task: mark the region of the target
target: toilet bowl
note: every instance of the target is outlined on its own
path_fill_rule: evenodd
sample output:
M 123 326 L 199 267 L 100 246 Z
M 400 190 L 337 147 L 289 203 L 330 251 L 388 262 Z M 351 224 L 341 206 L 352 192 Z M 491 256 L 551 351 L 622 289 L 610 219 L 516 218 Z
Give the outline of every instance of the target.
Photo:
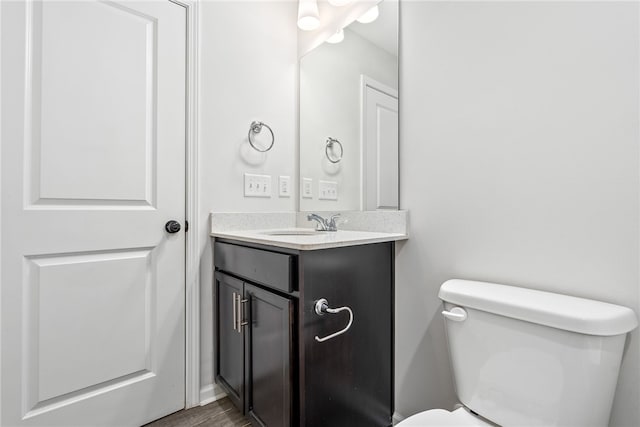
M 458 426 L 558 426 L 607 427 L 622 357 L 626 334 L 637 327 L 637 317 L 631 309 L 608 303 L 519 287 L 464 280 L 449 280 L 441 286 L 439 296 L 443 303 L 447 341 L 457 396 L 463 406 L 451 412 L 441 409 L 433 409 L 416 414 L 398 423 L 397 427 Z
M 470 413 L 466 408 L 462 407 L 451 412 L 441 409 L 433 409 L 419 413 L 407 418 L 396 426 L 409 427 L 424 427 L 428 426 L 449 427 L 495 427 L 495 424 L 490 423 Z

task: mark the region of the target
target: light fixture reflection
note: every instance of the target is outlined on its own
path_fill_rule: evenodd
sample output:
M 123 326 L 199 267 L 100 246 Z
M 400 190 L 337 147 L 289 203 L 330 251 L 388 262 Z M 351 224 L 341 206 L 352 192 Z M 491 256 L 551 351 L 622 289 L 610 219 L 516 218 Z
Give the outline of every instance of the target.
M 342 42 L 344 39 L 344 30 L 340 29 L 333 35 L 326 40 L 328 43 L 335 44 Z
M 379 9 L 377 5 L 370 9 L 358 18 L 357 21 L 364 24 L 370 23 L 374 21 L 378 18 L 379 14 Z
M 314 30 L 318 28 L 320 24 L 319 13 L 317 4 L 317 0 L 299 0 L 298 19 L 297 24 L 300 29 L 306 31 Z

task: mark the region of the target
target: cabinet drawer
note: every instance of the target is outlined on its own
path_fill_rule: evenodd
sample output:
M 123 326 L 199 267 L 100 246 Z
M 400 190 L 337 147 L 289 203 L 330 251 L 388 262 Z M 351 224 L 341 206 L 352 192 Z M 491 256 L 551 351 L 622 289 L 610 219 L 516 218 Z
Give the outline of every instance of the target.
M 295 256 L 291 255 L 223 243 L 216 241 L 214 248 L 215 266 L 220 269 L 260 284 L 286 292 L 292 292 L 294 288 L 294 268 Z

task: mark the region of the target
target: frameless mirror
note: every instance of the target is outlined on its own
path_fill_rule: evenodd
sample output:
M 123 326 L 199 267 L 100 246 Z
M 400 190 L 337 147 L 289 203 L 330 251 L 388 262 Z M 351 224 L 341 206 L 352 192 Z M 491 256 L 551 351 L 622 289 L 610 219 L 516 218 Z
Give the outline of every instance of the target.
M 366 24 L 356 20 L 343 29 L 343 35 L 338 33 L 300 58 L 300 150 L 300 211 L 331 211 L 398 209 L 398 0 L 384 0 L 377 5 L 378 17 Z M 365 12 L 371 16 L 361 15 L 359 21 L 369 21 L 376 10 Z

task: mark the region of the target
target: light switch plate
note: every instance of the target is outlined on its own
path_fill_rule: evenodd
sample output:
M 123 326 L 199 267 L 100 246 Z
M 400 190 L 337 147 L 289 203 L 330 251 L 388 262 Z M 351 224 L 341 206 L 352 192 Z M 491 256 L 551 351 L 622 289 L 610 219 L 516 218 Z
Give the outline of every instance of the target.
M 338 200 L 338 183 L 334 181 L 326 181 L 320 180 L 319 183 L 318 199 L 323 200 Z
M 311 178 L 303 178 L 302 187 L 302 197 L 305 198 L 309 198 L 307 199 L 313 198 L 312 183 L 313 182 Z
M 271 175 L 263 175 L 244 173 L 244 197 L 258 197 L 271 198 Z
M 282 197 L 290 197 L 291 195 L 291 191 L 290 176 L 279 176 L 279 196 Z

